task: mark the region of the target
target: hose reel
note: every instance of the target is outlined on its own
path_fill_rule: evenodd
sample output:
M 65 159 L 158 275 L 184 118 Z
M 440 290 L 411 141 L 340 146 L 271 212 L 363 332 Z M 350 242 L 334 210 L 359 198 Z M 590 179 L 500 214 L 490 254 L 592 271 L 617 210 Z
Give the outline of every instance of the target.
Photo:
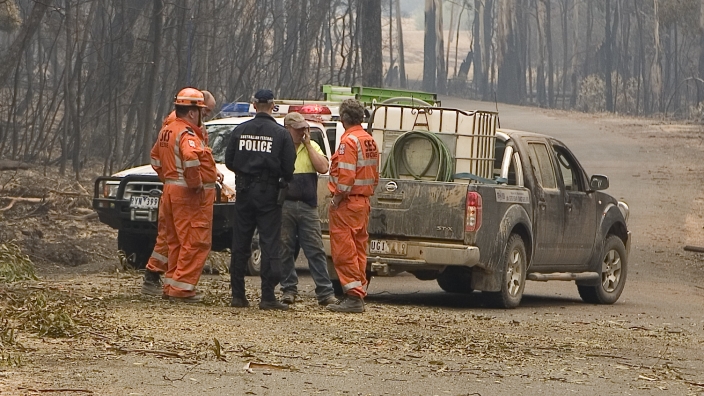
M 399 178 L 399 170 L 401 166 L 416 180 L 420 180 L 425 177 L 432 176 L 434 181 L 450 182 L 454 180 L 454 159 L 448 148 L 440 138 L 435 133 L 423 131 L 410 131 L 399 136 L 392 146 L 392 149 L 382 167 L 382 177 L 395 179 Z M 425 140 L 429 142 L 432 150 L 430 159 L 422 171 L 417 173 L 411 166 L 408 156 L 409 152 L 406 146 L 415 140 Z M 434 176 L 428 174 L 436 159 L 438 164 L 437 171 Z

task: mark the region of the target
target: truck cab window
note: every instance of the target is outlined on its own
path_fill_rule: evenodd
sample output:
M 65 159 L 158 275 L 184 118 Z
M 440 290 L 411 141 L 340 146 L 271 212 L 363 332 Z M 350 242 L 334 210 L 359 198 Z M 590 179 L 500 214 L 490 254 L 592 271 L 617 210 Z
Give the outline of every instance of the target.
M 542 187 L 546 189 L 557 189 L 556 177 L 550 154 L 546 145 L 539 143 L 529 143 L 531 161 L 536 178 Z
M 225 124 L 219 125 L 215 124 L 213 125 L 208 125 L 207 128 L 209 143 L 209 145 L 212 149 L 212 153 L 214 158 L 217 163 L 225 163 L 225 153 L 233 131 L 236 125 L 231 125 Z
M 517 177 L 517 171 L 516 171 L 519 158 L 515 152 L 512 145 L 507 146 L 507 142 L 497 138 L 495 145 L 494 169 L 493 174 L 494 178 L 502 177 L 502 169 L 506 160 L 507 155 L 512 156 L 509 160 L 508 171 L 505 175 L 507 185 L 522 185 L 522 177 Z M 508 151 L 506 147 L 510 147 Z
M 570 153 L 560 146 L 553 146 L 557 160 L 559 169 L 563 180 L 564 186 L 566 191 L 584 191 L 581 185 L 579 175 L 575 170 L 579 169 Z
M 325 154 L 326 158 L 330 158 L 330 153 L 327 152 L 326 146 L 324 143 L 323 134 L 321 130 L 317 128 L 311 128 L 310 131 L 311 140 L 317 143 Z
M 333 153 L 336 149 L 336 132 L 337 134 L 336 128 L 332 127 L 333 128 L 327 128 L 326 131 L 327 137 L 329 144 L 330 149 L 331 149 Z M 328 154 L 331 156 L 331 153 Z
M 501 173 L 501 170 L 506 148 L 506 142 L 496 138 L 495 147 L 494 165 L 493 174 L 494 177 L 499 177 Z

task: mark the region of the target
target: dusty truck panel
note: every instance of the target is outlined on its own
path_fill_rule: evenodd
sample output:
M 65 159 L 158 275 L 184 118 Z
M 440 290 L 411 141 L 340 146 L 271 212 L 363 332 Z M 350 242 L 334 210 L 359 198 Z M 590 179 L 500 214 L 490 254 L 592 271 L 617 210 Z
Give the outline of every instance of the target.
M 500 291 L 501 259 L 505 253 L 506 244 L 510 236 L 515 233 L 521 235 L 526 243 L 529 262 L 533 248 L 533 226 L 530 213 L 532 212 L 532 201 L 529 190 L 523 187 L 480 185 L 471 185 L 469 188 L 478 192 L 484 197 L 484 211 L 483 216 L 487 219 L 501 219 L 497 221 L 484 221 L 482 226 L 474 238 L 474 244 L 481 247 L 480 252 L 480 262 L 473 270 L 471 280 L 472 289 L 486 291 Z M 514 200 L 519 202 L 498 202 L 509 193 L 513 193 Z M 499 195 L 499 200 L 495 199 Z
M 429 186 L 424 181 L 380 179 L 375 195 L 371 197 L 370 202 L 372 209 L 369 222 L 368 231 L 371 236 L 388 236 L 412 238 L 424 238 L 444 240 L 464 240 L 464 212 L 467 190 L 465 185 L 454 183 L 434 183 Z
M 436 181 L 432 178 L 399 172 L 398 177 L 382 178 L 371 200 L 367 270 L 374 275 L 387 277 L 406 270 L 422 280 L 436 279 L 442 290 L 455 293 L 488 292 L 489 301 L 501 307 L 512 308 L 520 303 L 526 281 L 569 280 L 576 282 L 579 294 L 585 302 L 609 304 L 617 301 L 625 285 L 630 239 L 627 223 L 629 209 L 627 205 L 600 191 L 608 187 L 608 178 L 598 175 L 588 178 L 587 173 L 563 143 L 544 135 L 513 130 L 497 130 L 491 154 L 486 153 L 487 146 L 479 145 L 482 155 L 468 155 L 479 163 L 490 164 L 491 173 L 454 175 L 455 181 Z M 442 113 L 446 110 L 408 108 L 398 109 L 386 105 L 385 112 L 377 113 L 370 127 L 379 147 L 385 150 L 399 145 L 387 144 L 410 130 L 439 128 L 436 136 L 457 155 L 464 147 L 445 130 L 464 125 L 459 119 L 475 120 L 465 125 L 475 125 L 477 112 Z M 319 205 L 325 250 L 330 258 L 330 247 L 327 223 L 329 196 L 326 177 L 321 177 L 319 183 Z M 415 155 L 422 152 L 422 146 L 410 148 L 413 158 L 405 160 L 412 167 L 419 162 Z M 478 143 L 481 139 L 467 139 L 464 144 Z M 485 172 L 487 167 L 476 167 L 477 172 Z M 439 162 L 434 158 L 430 165 L 437 166 Z M 425 121 L 434 115 L 436 121 Z M 443 127 L 433 124 L 442 121 Z

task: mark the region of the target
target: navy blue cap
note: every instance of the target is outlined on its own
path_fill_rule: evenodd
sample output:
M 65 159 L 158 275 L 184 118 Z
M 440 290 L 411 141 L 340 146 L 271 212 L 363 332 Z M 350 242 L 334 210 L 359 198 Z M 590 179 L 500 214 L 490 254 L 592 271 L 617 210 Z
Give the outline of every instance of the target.
M 273 103 L 274 99 L 274 95 L 272 91 L 268 89 L 261 89 L 255 93 L 253 102 L 258 103 Z

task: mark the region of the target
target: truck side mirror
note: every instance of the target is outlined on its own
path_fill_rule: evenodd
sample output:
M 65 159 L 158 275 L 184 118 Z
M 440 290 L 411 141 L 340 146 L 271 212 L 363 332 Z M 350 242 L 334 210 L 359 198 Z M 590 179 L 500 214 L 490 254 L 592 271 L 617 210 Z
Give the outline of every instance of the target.
M 609 185 L 609 181 L 607 176 L 603 175 L 592 175 L 590 181 L 590 186 L 591 190 L 595 191 L 604 190 L 608 189 Z

